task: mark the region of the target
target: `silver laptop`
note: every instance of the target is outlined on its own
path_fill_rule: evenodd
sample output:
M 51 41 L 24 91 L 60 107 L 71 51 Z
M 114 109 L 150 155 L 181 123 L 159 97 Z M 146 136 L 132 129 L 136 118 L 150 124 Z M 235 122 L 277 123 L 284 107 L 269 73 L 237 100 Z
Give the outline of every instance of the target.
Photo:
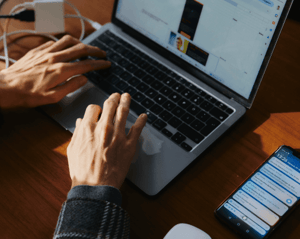
M 97 104 L 101 106 L 112 92 L 129 92 L 132 97 L 131 112 L 128 117 L 127 130 L 134 123 L 138 115 L 144 112 L 148 113 L 148 122 L 140 138 L 136 155 L 128 173 L 127 178 L 148 195 L 155 195 L 162 189 L 240 118 L 252 104 L 285 21 L 293 0 L 150 0 L 115 0 L 112 21 L 86 38 L 83 43 L 97 46 L 106 51 L 108 60 L 112 61 L 112 66 L 109 70 L 86 73 L 90 81 L 86 86 L 64 98 L 60 103 L 42 108 L 66 129 L 73 133 L 76 119 L 83 117 L 86 107 L 90 104 Z

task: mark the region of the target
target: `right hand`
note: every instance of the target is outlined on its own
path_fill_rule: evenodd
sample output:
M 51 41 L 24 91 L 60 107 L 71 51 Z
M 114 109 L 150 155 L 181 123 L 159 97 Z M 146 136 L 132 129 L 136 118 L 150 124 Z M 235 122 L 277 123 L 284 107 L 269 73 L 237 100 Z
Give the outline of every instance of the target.
M 147 121 L 147 115 L 142 113 L 131 128 L 126 136 L 125 129 L 126 121 L 128 116 L 131 97 L 128 93 L 122 95 L 115 93 L 110 96 L 105 102 L 103 112 L 100 106 L 94 105 L 88 106 L 83 119 L 77 119 L 76 126 L 73 136 L 67 150 L 70 175 L 72 180 L 72 187 L 79 185 L 89 185 L 93 186 L 100 185 L 107 185 L 120 188 L 126 176 L 134 156 L 136 150 L 136 146 L 140 135 Z M 98 120 L 100 114 L 100 119 Z

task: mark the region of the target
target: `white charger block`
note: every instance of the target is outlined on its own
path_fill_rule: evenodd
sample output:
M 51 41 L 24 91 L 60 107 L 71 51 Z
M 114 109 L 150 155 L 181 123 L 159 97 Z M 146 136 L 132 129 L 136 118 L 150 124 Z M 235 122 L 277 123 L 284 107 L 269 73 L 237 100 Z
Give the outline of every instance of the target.
M 34 1 L 35 15 L 35 30 L 40 33 L 61 33 L 65 31 L 64 12 L 64 0 L 36 0 Z

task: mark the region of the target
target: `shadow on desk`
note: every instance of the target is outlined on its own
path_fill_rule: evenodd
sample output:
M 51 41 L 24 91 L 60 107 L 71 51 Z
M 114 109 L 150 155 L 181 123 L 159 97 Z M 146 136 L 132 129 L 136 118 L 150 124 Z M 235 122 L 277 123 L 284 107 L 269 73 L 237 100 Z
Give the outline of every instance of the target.
M 281 145 L 285 144 L 289 145 L 294 140 L 289 140 L 289 135 L 294 133 L 299 124 L 292 124 L 285 127 L 284 122 L 292 123 L 293 119 L 289 114 L 300 112 L 300 97 L 297 86 L 297 74 L 293 71 L 286 80 L 282 67 L 289 69 L 288 63 L 290 60 L 282 60 L 282 66 L 278 68 L 271 62 L 270 67 L 273 71 L 267 72 L 252 108 L 248 110 L 244 117 L 183 171 L 155 197 L 148 197 L 127 180 L 121 189 L 123 196 L 123 206 L 131 214 L 132 230 L 132 239 L 138 238 L 142 235 L 149 235 L 145 238 L 154 238 L 150 235 L 158 235 L 161 239 L 176 223 L 187 223 L 195 226 L 205 231 L 216 238 L 238 238 L 231 230 L 224 226 L 214 217 L 213 212 L 222 201 L 234 190 L 262 163 Z M 299 226 L 298 214 L 300 209 L 296 210 L 271 238 L 291 238 Z M 146 218 L 154 223 L 145 225 L 140 222 L 140 218 Z M 210 233 L 213 221 L 214 228 L 221 229 Z M 153 234 L 153 230 L 159 230 L 159 232 Z M 226 236 L 222 235 L 226 231 Z

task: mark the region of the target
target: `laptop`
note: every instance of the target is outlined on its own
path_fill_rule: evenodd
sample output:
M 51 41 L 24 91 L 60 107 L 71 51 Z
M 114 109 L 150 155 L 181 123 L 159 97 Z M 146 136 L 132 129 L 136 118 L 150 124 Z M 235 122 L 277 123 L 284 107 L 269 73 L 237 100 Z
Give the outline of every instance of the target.
M 133 125 L 138 115 L 144 112 L 148 114 L 148 121 L 141 135 L 135 156 L 127 176 L 130 181 L 148 195 L 154 195 L 161 191 L 164 187 L 245 114 L 246 110 L 250 108 L 257 92 L 293 1 L 292 0 L 145 0 L 115 0 L 111 23 L 106 24 L 100 29 L 84 39 L 83 43 L 96 46 L 106 51 L 108 60 L 112 62 L 112 67 L 107 70 L 90 72 L 86 74 L 90 82 L 86 86 L 67 96 L 57 104 L 43 107 L 44 111 L 70 132 L 74 132 L 76 119 L 83 117 L 86 107 L 90 104 L 102 105 L 109 95 L 115 92 L 123 93 L 128 92 L 132 97 L 131 110 L 127 120 L 126 131 Z

